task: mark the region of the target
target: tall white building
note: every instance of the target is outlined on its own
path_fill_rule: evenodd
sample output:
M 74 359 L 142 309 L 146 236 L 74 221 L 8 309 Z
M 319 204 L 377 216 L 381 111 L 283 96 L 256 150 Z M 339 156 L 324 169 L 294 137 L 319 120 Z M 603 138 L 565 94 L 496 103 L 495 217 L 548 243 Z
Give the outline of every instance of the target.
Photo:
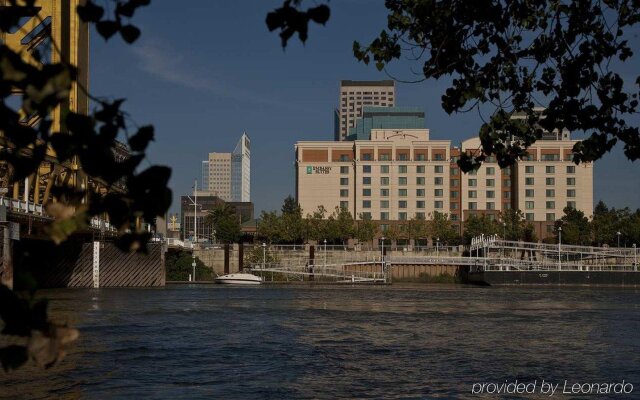
M 354 128 L 358 119 L 362 118 L 364 106 L 391 107 L 395 107 L 395 81 L 391 80 L 373 81 L 364 81 L 342 80 L 340 84 L 340 96 L 338 108 L 335 110 L 334 121 L 334 140 L 339 141 L 345 140 L 349 134 L 350 128 Z
M 216 196 L 228 202 L 250 202 L 250 140 L 247 134 L 244 132 L 232 153 L 225 153 L 213 152 L 208 154 L 208 160 L 202 162 L 202 191 L 210 195 Z

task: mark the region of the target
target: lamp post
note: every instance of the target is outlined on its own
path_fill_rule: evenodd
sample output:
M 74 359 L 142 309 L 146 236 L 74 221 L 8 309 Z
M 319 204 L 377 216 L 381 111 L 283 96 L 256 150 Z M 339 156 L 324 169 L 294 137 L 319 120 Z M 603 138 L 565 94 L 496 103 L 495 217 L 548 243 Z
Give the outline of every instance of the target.
M 438 252 L 439 244 L 439 236 L 436 240 L 436 257 L 439 257 L 439 250 Z
M 266 263 L 266 243 L 264 242 L 262 243 L 263 253 L 263 270 L 265 269 Z
M 327 259 L 327 241 L 328 240 L 324 239 L 324 263 L 326 269 Z
M 506 225 L 507 225 L 505 221 L 503 221 L 503 236 L 502 240 L 505 241 L 506 241 Z M 504 251 L 505 251 L 504 247 L 505 247 L 503 243 L 503 245 L 501 251 L 503 258 L 504 256 Z
M 385 238 L 383 235 L 381 238 L 381 272 L 384 273 L 384 242 Z
M 197 243 L 197 180 L 196 178 L 194 185 L 194 250 Z M 194 281 L 195 279 L 195 265 L 194 267 Z
M 637 271 L 638 262 L 637 261 L 637 248 L 635 243 L 633 243 L 634 255 L 634 271 Z
M 561 269 L 561 242 L 562 228 L 561 225 L 558 229 L 559 236 L 558 249 L 559 254 L 558 257 L 558 267 L 560 271 Z
M 616 232 L 617 238 L 617 247 L 620 248 L 620 240 L 621 232 L 619 231 Z

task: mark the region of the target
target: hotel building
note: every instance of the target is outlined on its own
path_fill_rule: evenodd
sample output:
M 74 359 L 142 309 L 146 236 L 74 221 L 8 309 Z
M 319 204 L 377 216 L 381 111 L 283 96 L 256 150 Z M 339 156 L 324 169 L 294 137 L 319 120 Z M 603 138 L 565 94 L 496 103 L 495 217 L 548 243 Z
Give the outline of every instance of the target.
M 395 106 L 395 81 L 391 80 L 373 81 L 362 81 L 342 80 L 340 86 L 340 91 L 339 106 L 335 109 L 334 116 L 334 140 L 339 141 L 346 140 L 350 129 L 356 127 L 356 122 L 363 116 L 363 110 L 365 106 L 391 107 Z
M 431 140 L 428 129 L 418 126 L 424 123 L 424 114 L 404 108 L 385 109 L 368 107 L 348 139 L 344 141 L 304 141 L 296 143 L 296 196 L 305 216 L 322 206 L 330 213 L 337 207 L 347 208 L 356 219 L 371 218 L 384 228 L 415 217 L 428 219 L 435 211 L 449 214 L 452 223 L 462 234 L 464 221 L 472 214 L 485 214 L 495 219 L 501 211 L 512 208 L 521 210 L 534 226 L 539 239 L 552 233 L 555 220 L 561 218 L 566 206 L 575 207 L 591 217 L 593 211 L 593 175 L 592 164 L 575 165 L 570 159 L 571 149 L 576 141 L 569 140 L 568 133 L 545 136 L 530 147 L 528 159 L 520 161 L 512 167 L 501 169 L 491 157 L 476 172 L 463 174 L 456 163 L 462 152 L 472 152 L 480 147 L 479 138 L 464 140 L 460 146 L 452 146 L 450 140 Z M 392 128 L 401 120 L 400 128 Z

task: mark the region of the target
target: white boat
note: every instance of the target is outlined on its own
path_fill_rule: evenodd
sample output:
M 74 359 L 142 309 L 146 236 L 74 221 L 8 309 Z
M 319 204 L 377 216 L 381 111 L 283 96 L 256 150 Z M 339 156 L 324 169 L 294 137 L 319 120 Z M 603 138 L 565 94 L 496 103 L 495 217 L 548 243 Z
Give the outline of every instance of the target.
M 215 283 L 224 284 L 252 285 L 256 285 L 262 283 L 262 278 L 258 276 L 252 274 L 244 273 L 233 273 L 220 276 L 215 279 Z

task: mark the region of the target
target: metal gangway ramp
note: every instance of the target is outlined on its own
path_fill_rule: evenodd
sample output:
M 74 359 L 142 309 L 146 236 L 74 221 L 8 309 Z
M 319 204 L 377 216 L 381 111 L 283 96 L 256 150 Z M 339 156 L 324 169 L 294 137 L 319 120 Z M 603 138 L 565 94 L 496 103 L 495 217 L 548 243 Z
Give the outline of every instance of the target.
M 380 261 L 347 262 L 326 264 L 326 263 L 308 263 L 303 264 L 282 262 L 270 263 L 255 263 L 248 266 L 252 273 L 262 275 L 265 279 L 269 277 L 269 274 L 282 274 L 287 278 L 292 277 L 302 280 L 325 282 L 348 283 L 376 283 L 380 284 L 391 283 L 391 267 L 389 262 L 378 260 Z

